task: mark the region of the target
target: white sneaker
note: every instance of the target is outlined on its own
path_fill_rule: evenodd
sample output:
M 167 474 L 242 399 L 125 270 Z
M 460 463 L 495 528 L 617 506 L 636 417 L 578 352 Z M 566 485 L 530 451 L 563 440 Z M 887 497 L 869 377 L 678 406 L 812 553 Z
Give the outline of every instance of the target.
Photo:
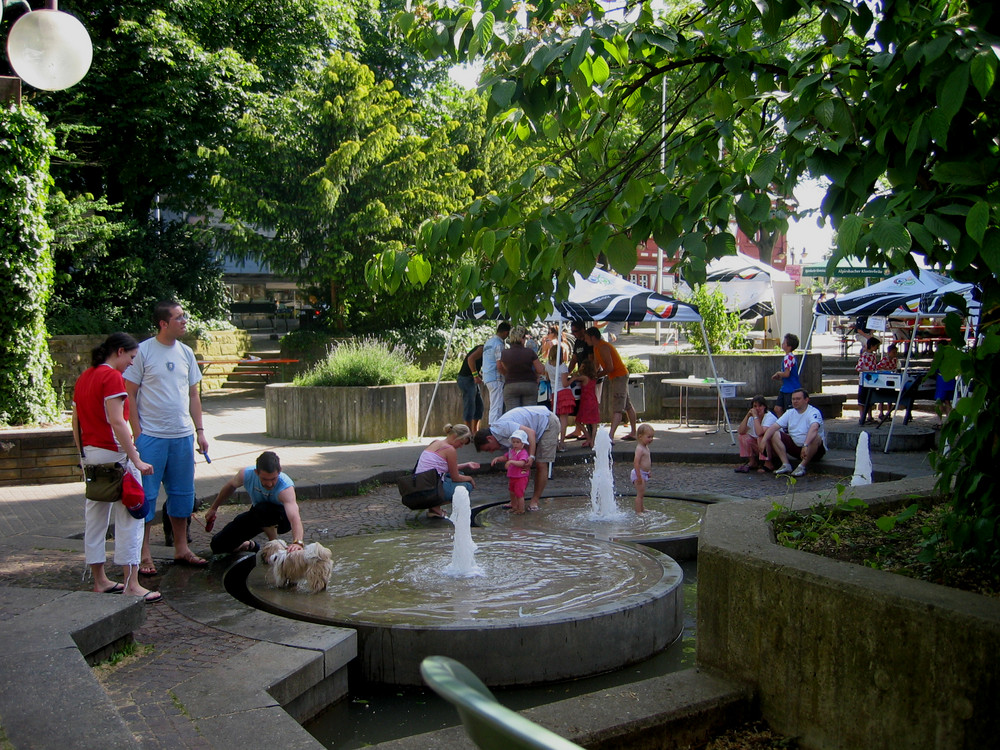
M 806 473 L 806 467 L 800 464 L 792 473 L 792 477 L 803 477 Z
M 793 470 L 791 464 L 785 463 L 778 469 L 773 473 L 776 475 L 782 475 L 791 474 Z

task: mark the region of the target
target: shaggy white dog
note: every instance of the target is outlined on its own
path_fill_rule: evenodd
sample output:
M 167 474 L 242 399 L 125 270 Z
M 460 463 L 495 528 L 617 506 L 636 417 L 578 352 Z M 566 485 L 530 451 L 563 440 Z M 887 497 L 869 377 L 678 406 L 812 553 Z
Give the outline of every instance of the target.
M 268 568 L 265 578 L 268 583 L 279 588 L 295 584 L 298 591 L 305 593 L 318 593 L 326 588 L 333 568 L 331 551 L 317 542 L 309 543 L 304 549 L 289 552 L 285 541 L 278 539 L 266 542 L 260 552 L 261 560 Z

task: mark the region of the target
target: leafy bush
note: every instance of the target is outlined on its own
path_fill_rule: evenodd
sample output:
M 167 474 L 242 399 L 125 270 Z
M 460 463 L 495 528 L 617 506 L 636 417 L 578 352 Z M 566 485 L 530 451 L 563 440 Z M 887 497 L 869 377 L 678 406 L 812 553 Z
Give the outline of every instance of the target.
M 996 385 L 1000 371 L 1000 334 L 996 325 L 982 327 L 977 345 L 965 349 L 960 319 L 954 314 L 946 316 L 945 323 L 952 345 L 938 350 L 930 370 L 939 370 L 945 379 L 960 377 L 963 383 L 973 385 L 960 399 L 942 426 L 939 448 L 930 454 L 931 464 L 938 476 L 937 488 L 950 499 L 951 511 L 945 519 L 946 538 L 970 560 L 1000 572 L 1000 476 L 997 471 L 1000 455 L 1000 392 Z
M 413 352 L 421 352 L 434 349 L 444 351 L 451 335 L 451 327 L 415 327 L 409 328 L 384 330 L 379 333 L 379 338 L 389 343 L 403 345 Z M 451 346 L 451 355 L 460 358 L 473 348 L 484 343 L 496 330 L 497 321 L 492 321 L 488 324 L 476 323 L 461 323 L 456 326 Z
M 634 357 L 625 357 L 623 362 L 631 374 L 649 373 L 649 366 L 643 361 Z
M 445 363 L 444 371 L 441 371 L 440 362 L 422 367 L 415 364 L 410 366 L 405 373 L 405 382 L 412 382 L 416 383 L 437 381 L 439 372 L 441 372 L 441 378 L 442 382 L 455 380 L 461 367 L 462 362 L 461 358 L 449 358 Z
M 204 330 L 217 330 L 214 321 L 228 318 L 228 295 L 222 280 L 222 268 L 200 229 L 190 225 L 147 223 L 125 220 L 108 222 L 92 213 L 101 210 L 113 218 L 117 216 L 105 203 L 78 199 L 67 201 L 62 195 L 55 195 L 49 215 L 56 234 L 54 248 L 56 279 L 47 313 L 49 334 L 101 334 L 123 329 L 138 334 L 152 330 L 151 312 L 159 300 L 173 298 L 181 302 L 193 319 L 200 320 Z
M 725 296 L 719 286 L 711 287 L 703 284 L 698 286 L 687 302 L 696 306 L 702 317 L 708 343 L 713 353 L 736 349 L 746 349 L 753 345 L 747 334 L 752 326 L 749 322 L 741 320 L 738 312 L 727 312 L 725 304 Z M 684 328 L 689 343 L 697 353 L 706 354 L 705 344 L 699 324 L 685 324 Z
M 290 332 L 280 338 L 280 353 L 282 358 L 297 359 L 305 363 L 314 363 L 324 359 L 328 355 L 333 342 L 330 334 L 324 331 L 300 329 Z
M 412 354 L 414 362 L 405 373 L 405 379 L 398 382 L 434 382 L 439 374 L 441 353 L 447 345 L 450 328 L 413 328 L 404 330 L 388 329 L 381 332 L 376 339 L 388 346 L 402 346 Z M 317 361 L 325 359 L 330 349 L 338 344 L 329 331 L 297 330 L 281 338 L 281 356 L 307 361 Z M 496 328 L 494 323 L 488 327 L 481 325 L 460 325 L 456 330 L 442 379 L 455 380 L 463 358 L 474 347 L 483 344 Z M 435 352 L 433 357 L 427 356 L 422 359 L 422 364 L 416 364 L 416 353 Z
M 407 382 L 406 374 L 413 361 L 412 352 L 403 345 L 392 345 L 374 338 L 364 338 L 344 342 L 333 348 L 327 358 L 305 373 L 295 378 L 294 384 L 302 386 L 373 386 L 399 384 Z

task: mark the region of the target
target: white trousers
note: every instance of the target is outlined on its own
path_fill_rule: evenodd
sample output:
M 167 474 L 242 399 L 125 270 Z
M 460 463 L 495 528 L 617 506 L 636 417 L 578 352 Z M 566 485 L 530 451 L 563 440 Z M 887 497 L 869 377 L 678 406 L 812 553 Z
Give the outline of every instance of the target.
M 504 395 L 503 397 L 504 382 L 502 378 L 491 382 L 486 383 L 489 399 L 489 423 L 493 424 L 501 418 L 504 411 Z
M 85 532 L 84 537 L 86 565 L 107 563 L 106 536 L 112 516 L 114 517 L 115 531 L 114 562 L 118 565 L 139 565 L 144 528 L 144 519 L 134 519 L 121 502 L 99 502 L 86 499 L 85 504 Z M 121 462 L 141 482 L 141 477 L 123 452 L 116 452 L 92 446 L 85 446 L 83 464 L 99 464 Z

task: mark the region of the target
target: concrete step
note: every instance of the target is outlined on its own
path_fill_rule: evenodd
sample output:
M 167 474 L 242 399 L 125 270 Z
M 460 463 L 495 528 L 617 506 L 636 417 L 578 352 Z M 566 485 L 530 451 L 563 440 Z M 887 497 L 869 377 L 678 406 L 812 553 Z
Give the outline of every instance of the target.
M 856 450 L 862 431 L 868 433 L 870 452 L 884 451 L 889 435 L 890 423 L 859 426 L 855 420 L 845 418 L 834 423 L 826 425 L 826 442 L 828 449 Z M 910 423 L 904 426 L 898 419 L 892 427 L 892 438 L 890 444 L 890 452 L 926 452 L 933 449 L 937 443 L 937 432 L 923 424 Z
M 9 747 L 121 748 L 138 748 L 139 744 L 117 712 L 116 708 L 93 674 L 90 664 L 108 657 L 114 648 L 131 640 L 133 631 L 139 628 L 145 619 L 145 605 L 138 597 L 96 595 L 89 592 L 47 591 L 50 601 L 40 602 L 36 591 L 3 586 L 0 590 L 0 609 L 22 613 L 0 624 L 0 640 L 10 646 L 0 661 L 0 708 L 6 743 Z M 26 596 L 32 600 L 27 604 L 21 602 Z

